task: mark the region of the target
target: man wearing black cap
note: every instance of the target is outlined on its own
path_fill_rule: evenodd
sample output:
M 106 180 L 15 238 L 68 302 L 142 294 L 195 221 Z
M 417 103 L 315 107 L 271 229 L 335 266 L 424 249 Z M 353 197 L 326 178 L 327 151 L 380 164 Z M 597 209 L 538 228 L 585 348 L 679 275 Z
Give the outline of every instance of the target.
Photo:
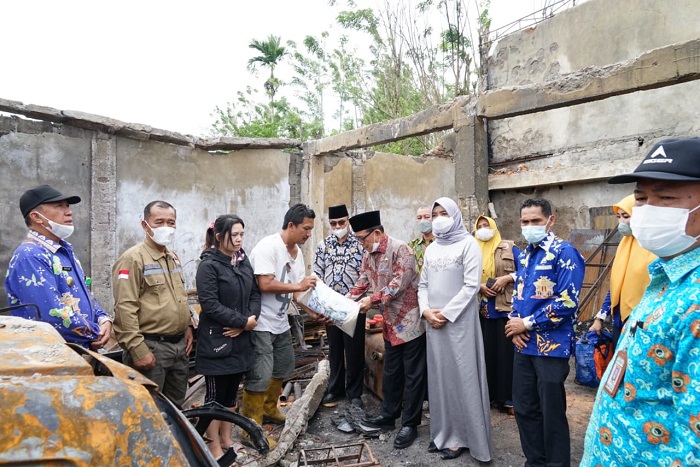
M 349 218 L 350 224 L 365 251 L 358 280 L 347 297 L 360 301 L 360 313 L 365 313 L 373 306 L 378 307 L 383 317 L 383 336 L 385 343 L 383 378 L 383 400 L 379 416 L 363 419 L 362 423 L 373 428 L 392 428 L 400 414 L 402 426 L 394 441 L 394 447 L 400 449 L 409 447 L 417 437 L 417 426 L 420 425 L 422 404 L 425 396 L 427 381 L 425 328 L 421 320 L 417 295 L 418 278 L 415 258 L 411 249 L 403 242 L 385 234 L 378 211 L 371 211 Z M 364 296 L 371 287 L 372 294 Z
M 319 243 L 315 253 L 314 273 L 327 285 L 340 294 L 346 295 L 358 278 L 364 250 L 349 227 L 348 212 L 345 204 L 328 207 L 328 216 L 332 234 Z M 353 338 L 331 324 L 326 325 L 329 349 L 330 376 L 327 392 L 322 401 L 325 407 L 334 407 L 345 393 L 353 405 L 362 406 L 365 335 L 364 331 L 366 314 L 359 314 Z
M 632 232 L 640 245 L 660 257 L 649 265 L 651 280 L 639 304 L 632 311 L 624 327 L 614 356 L 602 378 L 586 435 L 582 465 L 629 465 L 641 459 L 653 460 L 656 465 L 696 465 L 700 460 L 700 407 L 697 402 L 700 391 L 700 220 L 700 138 L 666 139 L 656 144 L 633 173 L 614 177 L 608 181 L 613 184 L 636 182 L 635 195 L 636 202 L 631 221 Z
M 20 198 L 20 210 L 29 229 L 25 240 L 15 251 L 9 263 L 5 284 L 9 306 L 34 303 L 39 307 L 41 320 L 52 324 L 67 342 L 77 343 L 87 348 L 97 349 L 102 347 L 110 337 L 112 326 L 111 318 L 99 306 L 90 291 L 80 263 L 74 254 L 71 244 L 65 241 L 72 233 L 74 229 L 70 205 L 80 203 L 80 196 L 65 196 L 47 184 L 26 191 Z M 14 315 L 32 319 L 37 318 L 35 311 L 27 306 L 11 311 Z

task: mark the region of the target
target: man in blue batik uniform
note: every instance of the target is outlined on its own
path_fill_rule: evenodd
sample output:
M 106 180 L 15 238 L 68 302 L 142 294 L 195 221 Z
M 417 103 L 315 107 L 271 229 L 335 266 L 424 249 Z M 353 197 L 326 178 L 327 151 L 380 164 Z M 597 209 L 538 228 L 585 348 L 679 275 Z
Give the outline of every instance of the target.
M 585 260 L 573 245 L 555 236 L 551 229 L 555 221 L 550 204 L 546 199 L 534 198 L 523 201 L 520 210 L 520 221 L 523 234 L 529 245 L 520 252 L 514 286 L 513 311 L 505 328 L 506 336 L 512 339 L 515 347 L 513 378 L 513 405 L 527 466 L 570 466 L 570 438 L 566 412 L 566 396 L 564 383 L 569 373 L 569 359 L 575 338 L 573 326 L 576 318 L 579 296 L 584 276 Z
M 614 356 L 602 378 L 586 435 L 582 466 L 619 466 L 624 465 L 681 467 L 700 464 L 700 247 L 700 138 L 686 138 L 659 141 L 633 173 L 614 177 L 608 182 L 613 184 L 636 182 L 635 197 L 631 226 L 633 234 L 642 247 L 660 257 L 649 265 L 650 282 L 640 302 L 632 311 L 624 327 Z
M 82 267 L 74 253 L 71 244 L 64 240 L 73 233 L 71 204 L 79 203 L 81 199 L 77 196 L 66 196 L 46 184 L 27 191 L 20 197 L 20 209 L 29 231 L 24 241 L 15 251 L 9 264 L 5 282 L 9 306 L 34 303 L 39 307 L 41 320 L 52 324 L 66 341 L 97 349 L 102 347 L 110 337 L 112 326 L 111 318 L 100 307 L 88 289 Z M 30 307 L 22 307 L 11 312 L 15 315 L 30 319 L 36 318 L 36 312 Z

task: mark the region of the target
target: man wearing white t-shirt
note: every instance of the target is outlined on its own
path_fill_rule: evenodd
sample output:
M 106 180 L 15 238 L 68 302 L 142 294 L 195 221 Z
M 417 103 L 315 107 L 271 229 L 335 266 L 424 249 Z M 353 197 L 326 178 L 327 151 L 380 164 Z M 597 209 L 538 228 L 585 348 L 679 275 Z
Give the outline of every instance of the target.
M 242 414 L 253 419 L 261 425 L 263 421 L 273 423 L 284 423 L 285 417 L 276 406 L 283 380 L 293 375 L 294 365 L 294 358 L 290 328 L 287 316 L 287 309 L 294 294 L 303 292 L 315 286 L 316 276 L 305 276 L 305 264 L 299 245 L 304 244 L 310 237 L 314 226 L 315 212 L 303 204 L 295 204 L 285 214 L 282 232 L 265 237 L 252 250 L 250 257 L 261 293 L 261 311 L 256 327 L 251 334 L 256 356 L 253 366 L 247 376 L 243 397 Z M 249 443 L 248 435 L 244 435 L 243 441 Z M 312 311 L 306 310 L 314 318 L 318 318 Z

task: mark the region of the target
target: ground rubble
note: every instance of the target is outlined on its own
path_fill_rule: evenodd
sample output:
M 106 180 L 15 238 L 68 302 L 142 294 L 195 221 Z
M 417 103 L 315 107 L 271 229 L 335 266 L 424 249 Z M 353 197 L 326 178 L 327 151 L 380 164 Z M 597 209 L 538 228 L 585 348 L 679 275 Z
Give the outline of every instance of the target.
M 345 400 L 331 409 L 320 405 L 328 380 L 328 360 L 318 362 L 318 370 L 300 398 L 289 407 L 287 413 L 288 420 L 280 435 L 280 444 L 265 457 L 239 456 L 238 466 L 265 466 L 300 467 L 320 464 L 312 463 L 313 459 L 333 457 L 332 447 L 350 459 L 339 465 L 353 465 L 361 462 L 365 465 L 430 467 L 451 466 L 476 466 L 487 465 L 501 467 L 524 465 L 525 460 L 522 454 L 516 422 L 513 416 L 495 409 L 491 410 L 493 458 L 491 463 L 486 464 L 473 459 L 467 451 L 457 460 L 442 460 L 438 454 L 427 453 L 426 449 L 430 441 L 430 419 L 428 410 L 424 410 L 418 438 L 410 448 L 400 450 L 393 447 L 394 436 L 400 427 L 398 422 L 395 430 L 370 433 L 363 433 L 355 429 L 348 433 L 343 421 L 356 428 L 355 423 L 364 413 L 374 415 L 378 413 L 381 402 L 379 398 L 366 389 L 363 397 L 364 409 L 358 409 Z M 566 382 L 568 414 L 571 436 L 572 465 L 578 465 L 582 455 L 584 437 L 595 395 L 595 389 L 574 384 L 575 366 L 571 359 L 572 370 Z M 358 455 L 359 448 L 364 450 Z M 304 463 L 305 455 L 308 463 Z

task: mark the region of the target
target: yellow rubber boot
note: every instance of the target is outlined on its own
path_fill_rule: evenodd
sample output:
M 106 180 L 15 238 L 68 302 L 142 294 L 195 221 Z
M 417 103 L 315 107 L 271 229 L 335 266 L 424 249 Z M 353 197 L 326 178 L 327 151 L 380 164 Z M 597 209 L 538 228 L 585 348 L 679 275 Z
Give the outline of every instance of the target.
M 263 421 L 263 406 L 265 399 L 266 393 L 260 392 L 252 392 L 244 389 L 243 396 L 241 413 L 244 416 L 252 419 L 262 427 Z M 250 436 L 247 432 L 243 431 L 241 438 L 242 443 L 248 446 L 253 446 Z M 277 443 L 273 439 L 266 437 L 269 443 L 270 449 L 274 449 Z
M 279 424 L 284 424 L 287 418 L 278 410 L 278 401 L 283 383 L 283 379 L 271 378 L 267 391 L 265 393 L 265 398 L 263 408 L 263 420 L 268 423 Z

